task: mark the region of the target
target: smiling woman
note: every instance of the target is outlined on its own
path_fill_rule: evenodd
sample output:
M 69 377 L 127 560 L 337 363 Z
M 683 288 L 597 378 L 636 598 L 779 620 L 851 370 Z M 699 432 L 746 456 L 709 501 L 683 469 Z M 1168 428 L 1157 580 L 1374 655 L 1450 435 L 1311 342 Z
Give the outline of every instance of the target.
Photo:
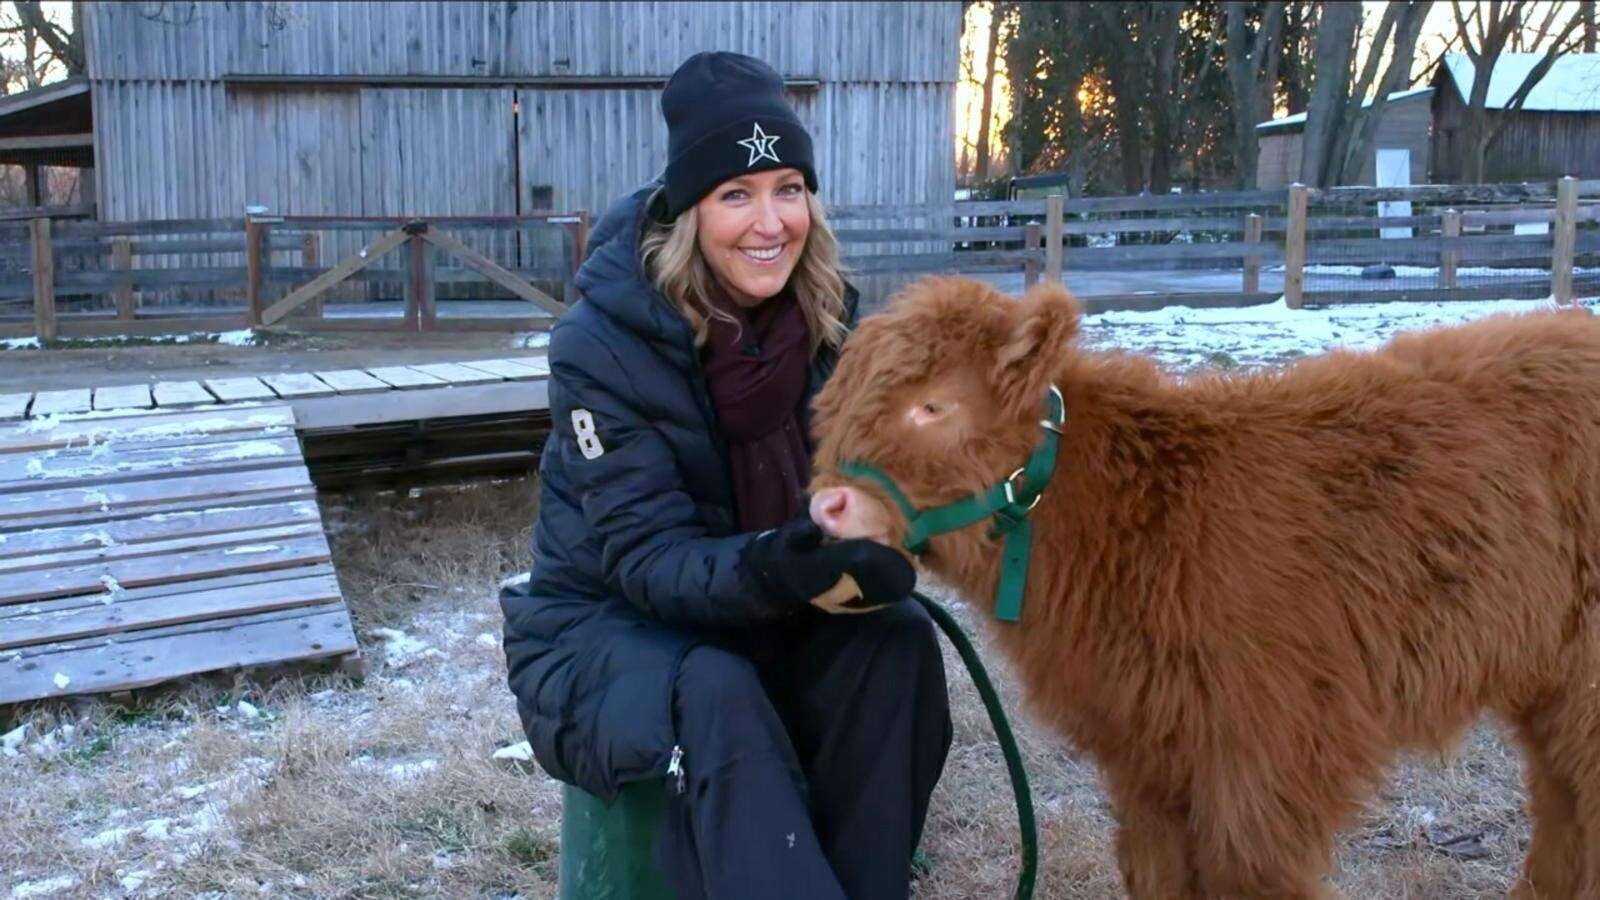
M 682 63 L 662 94 L 670 148 L 664 178 L 616 204 L 598 224 L 576 283 L 583 297 L 552 331 L 550 395 L 553 428 L 542 458 L 532 577 L 502 593 L 510 681 L 536 759 L 552 775 L 611 803 L 628 784 L 664 805 L 657 863 L 681 897 L 906 898 L 911 860 L 953 734 L 943 664 L 930 618 L 910 597 L 916 574 L 902 553 L 867 540 L 826 541 L 808 513 L 810 401 L 830 375 L 856 308 L 856 293 L 840 276 L 837 245 L 818 201 L 811 138 L 786 100 L 781 77 L 761 61 L 731 53 L 701 53 Z

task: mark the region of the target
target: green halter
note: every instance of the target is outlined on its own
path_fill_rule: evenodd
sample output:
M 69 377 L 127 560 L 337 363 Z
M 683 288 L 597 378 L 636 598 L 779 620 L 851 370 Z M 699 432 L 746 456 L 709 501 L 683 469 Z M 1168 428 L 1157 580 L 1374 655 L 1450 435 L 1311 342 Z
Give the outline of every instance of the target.
M 869 479 L 884 489 L 909 520 L 904 549 L 918 556 L 925 554 L 932 535 L 955 531 L 993 516 L 992 537 L 1005 536 L 1000 580 L 997 593 L 996 614 L 1001 621 L 1016 622 L 1020 617 L 1031 551 L 1032 526 L 1028 515 L 1039 502 L 1054 473 L 1059 439 L 1067 417 L 1061 392 L 1052 384 L 1047 398 L 1048 418 L 1039 422 L 1045 435 L 1024 466 L 988 490 L 939 507 L 918 511 L 890 476 L 866 462 L 852 460 L 840 465 L 840 472 L 848 477 Z

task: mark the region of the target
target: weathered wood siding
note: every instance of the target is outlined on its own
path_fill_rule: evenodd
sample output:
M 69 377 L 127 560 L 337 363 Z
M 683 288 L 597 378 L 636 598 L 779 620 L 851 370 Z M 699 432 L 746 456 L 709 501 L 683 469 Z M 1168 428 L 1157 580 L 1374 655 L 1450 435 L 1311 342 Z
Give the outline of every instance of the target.
M 510 213 L 549 206 L 598 214 L 616 197 L 656 174 L 665 163 L 666 137 L 656 85 L 692 52 L 713 47 L 761 56 L 787 77 L 820 82 L 793 92 L 794 103 L 814 134 L 823 198 L 832 203 L 945 202 L 954 194 L 953 102 L 959 46 L 960 5 L 956 3 L 651 3 L 403 2 L 385 3 L 260 1 L 223 4 L 88 3 L 84 19 L 96 118 L 97 183 L 103 219 L 238 215 L 249 202 L 283 213 L 411 214 Z M 396 80 L 421 77 L 474 80 L 428 85 Z M 280 84 L 245 83 L 237 76 L 274 76 Z
M 1429 184 L 1430 142 L 1431 120 L 1428 95 L 1419 95 L 1386 102 L 1371 149 L 1362 162 L 1360 171 L 1342 181 L 1344 185 L 1373 185 L 1377 148 L 1405 148 L 1411 150 L 1411 184 Z M 1260 135 L 1256 186 L 1262 190 L 1282 188 L 1299 180 L 1303 149 L 1303 132 L 1299 129 L 1283 129 Z
M 1490 182 L 1552 179 L 1569 175 L 1584 179 L 1600 178 L 1600 112 L 1517 111 L 1509 114 L 1510 118 L 1499 138 L 1489 146 L 1485 163 L 1485 178 Z M 1467 154 L 1464 125 L 1468 108 L 1447 74 L 1437 77 L 1433 114 L 1435 127 L 1432 154 L 1434 177 L 1441 182 L 1460 182 Z

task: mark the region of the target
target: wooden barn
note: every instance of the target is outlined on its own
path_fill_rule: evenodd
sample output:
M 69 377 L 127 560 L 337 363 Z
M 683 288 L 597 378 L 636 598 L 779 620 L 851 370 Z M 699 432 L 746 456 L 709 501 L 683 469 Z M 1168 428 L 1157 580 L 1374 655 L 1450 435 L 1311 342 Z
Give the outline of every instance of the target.
M 1421 184 L 1427 182 L 1430 147 L 1430 101 L 1435 89 L 1423 88 L 1390 94 L 1377 129 L 1371 153 L 1363 160 L 1360 171 L 1341 182 L 1346 185 L 1368 185 Z M 1299 181 L 1306 113 L 1298 113 L 1258 124 L 1256 128 L 1259 142 L 1257 185 L 1259 189 L 1277 189 Z
M 1558 58 L 1548 73 L 1529 93 L 1521 109 L 1505 114 L 1504 106 L 1542 55 L 1535 53 L 1505 53 L 1499 58 L 1492 72 L 1486 107 L 1510 118 L 1499 138 L 1489 146 L 1485 163 L 1485 179 L 1492 182 L 1546 180 L 1569 175 L 1580 178 L 1600 178 L 1600 54 L 1572 54 Z M 1446 55 L 1435 77 L 1432 110 L 1434 132 L 1431 168 L 1432 180 L 1442 183 L 1460 182 L 1465 151 L 1463 126 L 1474 79 L 1474 65 L 1464 53 Z
M 599 213 L 613 199 L 654 175 L 665 160 L 666 136 L 658 108 L 659 88 L 682 59 L 701 49 L 732 49 L 764 58 L 789 80 L 795 105 L 815 136 L 824 199 L 835 204 L 948 202 L 954 190 L 953 111 L 961 20 L 960 3 L 563 3 L 504 1 L 371 3 L 251 0 L 231 3 L 86 3 L 84 13 L 92 126 L 92 159 L 98 218 L 113 221 L 234 216 L 255 205 L 277 214 L 403 215 L 504 214 L 550 209 Z M 0 138 L 36 134 L 37 104 L 26 121 L 0 113 Z

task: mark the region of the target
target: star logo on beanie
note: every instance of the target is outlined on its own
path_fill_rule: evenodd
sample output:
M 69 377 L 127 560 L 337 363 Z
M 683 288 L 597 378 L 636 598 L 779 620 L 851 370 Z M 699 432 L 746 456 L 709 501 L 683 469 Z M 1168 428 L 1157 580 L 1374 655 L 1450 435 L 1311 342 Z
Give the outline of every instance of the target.
M 750 138 L 737 141 L 738 144 L 748 149 L 750 153 L 747 167 L 753 166 L 762 159 L 769 159 L 775 162 L 782 162 L 773 150 L 771 146 L 781 138 L 776 135 L 766 135 L 758 123 L 753 123 L 753 131 Z

